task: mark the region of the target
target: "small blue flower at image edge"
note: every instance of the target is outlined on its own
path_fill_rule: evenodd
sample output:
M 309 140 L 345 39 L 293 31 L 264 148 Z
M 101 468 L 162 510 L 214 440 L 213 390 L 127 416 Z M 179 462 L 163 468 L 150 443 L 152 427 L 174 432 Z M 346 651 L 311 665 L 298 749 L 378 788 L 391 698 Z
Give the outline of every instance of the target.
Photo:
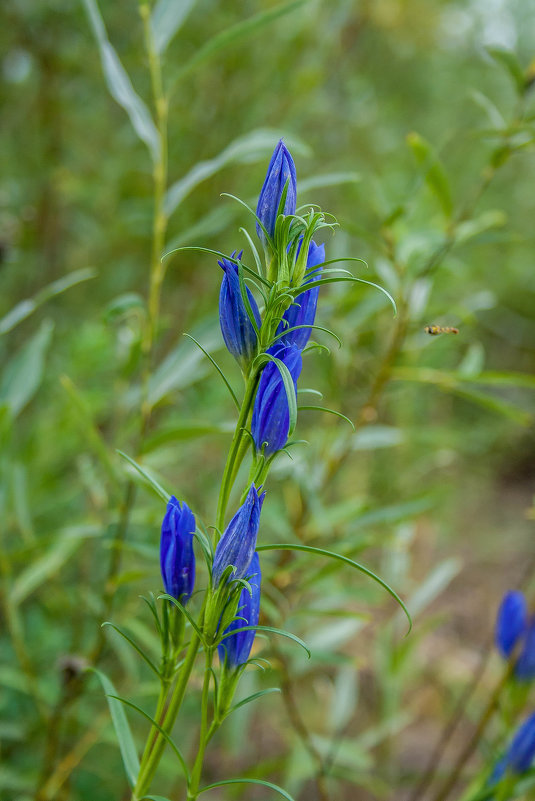
M 255 551 L 262 505 L 266 493 L 259 495 L 256 486 L 252 484 L 244 502 L 229 523 L 224 533 L 216 547 L 212 571 L 212 587 L 217 587 L 221 581 L 223 574 L 230 564 L 235 569 L 229 579 L 240 579 L 246 576 Z
M 265 179 L 259 197 L 256 213 L 262 224 L 270 236 L 273 236 L 279 207 L 284 189 L 287 184 L 287 193 L 282 214 L 289 215 L 295 213 L 297 193 L 296 184 L 296 171 L 292 157 L 281 139 L 275 148 L 270 161 Z M 260 239 L 265 244 L 266 238 L 261 226 L 257 223 L 257 232 Z
M 251 588 L 251 592 L 245 586 L 241 592 L 236 619 L 227 628 L 224 634 L 229 634 L 233 631 L 249 626 L 257 626 L 259 618 L 261 590 L 261 574 L 259 556 L 255 551 L 248 570 L 247 579 Z M 231 669 L 236 669 L 247 663 L 256 633 L 253 629 L 246 631 L 240 631 L 224 638 L 218 645 L 219 658 L 222 664 Z
M 224 272 L 219 299 L 219 314 L 221 330 L 226 347 L 242 367 L 247 367 L 256 353 L 257 343 L 257 334 L 247 312 L 240 289 L 238 266 L 227 258 L 218 262 Z M 257 327 L 260 328 L 261 319 L 257 304 L 249 288 L 246 287 L 247 296 Z M 239 260 L 242 254 L 237 255 Z
M 535 713 L 533 713 L 518 729 L 504 757 L 497 763 L 489 780 L 489 785 L 493 785 L 503 778 L 506 772 L 517 775 L 521 775 L 529 770 L 535 757 Z
M 310 326 L 314 324 L 320 287 L 318 286 L 300 294 L 284 314 L 282 320 L 277 329 L 277 335 L 282 334 L 287 330 L 296 326 Z M 312 240 L 309 247 L 306 266 L 307 274 L 305 285 L 321 278 L 321 268 L 312 270 L 325 261 L 325 248 L 324 244 L 318 245 Z M 290 332 L 279 340 L 284 344 L 294 344 L 302 350 L 306 347 L 311 334 L 311 327 L 304 327 Z
M 160 556 L 161 573 L 166 593 L 179 600 L 182 604 L 186 604 L 192 594 L 195 581 L 195 557 L 193 547 L 193 540 L 195 532 L 195 517 L 185 502 L 180 503 L 173 495 L 168 502 L 161 529 Z
M 528 619 L 528 611 L 526 599 L 522 592 L 516 591 L 508 591 L 504 595 L 497 613 L 495 631 L 495 642 L 499 652 L 506 658 L 510 657 L 515 647 L 526 630 Z
M 265 366 L 261 376 L 253 409 L 251 430 L 256 449 L 268 457 L 285 447 L 289 434 L 290 418 L 287 393 L 280 370 L 276 363 L 270 361 Z M 302 360 L 300 348 L 292 344 L 277 343 L 266 352 L 283 362 L 287 368 L 293 380 L 295 393 L 297 381 L 302 369 Z

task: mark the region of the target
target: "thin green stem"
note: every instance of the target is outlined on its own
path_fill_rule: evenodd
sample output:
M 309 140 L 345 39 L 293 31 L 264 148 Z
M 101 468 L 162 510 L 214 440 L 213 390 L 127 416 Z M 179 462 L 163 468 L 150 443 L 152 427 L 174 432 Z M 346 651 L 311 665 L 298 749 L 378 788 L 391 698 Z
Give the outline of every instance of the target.
M 205 670 L 201 702 L 201 724 L 199 736 L 199 745 L 188 789 L 187 801 L 195 801 L 198 796 L 205 751 L 209 740 L 208 718 L 209 706 L 209 699 L 212 659 L 212 649 L 206 649 L 206 655 Z
M 200 640 L 197 634 L 192 630 L 192 636 L 185 660 L 173 689 L 161 723 L 162 729 L 169 734 L 172 729 L 183 700 L 191 672 L 194 666 Z M 132 793 L 132 801 L 139 801 L 148 791 L 166 745 L 166 740 L 158 730 L 152 726 L 141 762 L 138 778 Z
M 238 470 L 247 450 L 247 444 L 244 438 L 248 436 L 244 430 L 249 418 L 260 374 L 256 371 L 247 379 L 244 397 L 225 466 L 219 495 L 216 519 L 216 544 L 219 536 L 218 531 L 223 531 L 226 510 L 231 491 L 235 481 Z

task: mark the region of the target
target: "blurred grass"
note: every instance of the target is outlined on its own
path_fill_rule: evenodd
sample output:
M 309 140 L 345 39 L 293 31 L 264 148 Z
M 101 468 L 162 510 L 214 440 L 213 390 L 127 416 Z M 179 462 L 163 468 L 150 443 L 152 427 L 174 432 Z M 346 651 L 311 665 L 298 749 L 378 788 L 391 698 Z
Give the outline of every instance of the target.
M 169 168 L 176 206 L 169 218 L 167 244 L 197 244 L 228 252 L 244 244 L 237 227 L 252 222 L 220 192 L 255 198 L 272 145 L 283 134 L 295 155 L 299 177 L 315 186 L 301 195 L 337 215 L 342 229 L 327 244 L 329 256 L 358 255 L 370 263 L 356 274 L 385 285 L 401 306 L 397 322 L 383 296 L 366 287 L 322 290 L 318 323 L 334 327 L 345 347 L 306 358 L 302 385 L 322 389 L 326 403 L 361 424 L 355 437 L 341 420 L 309 412 L 301 414 L 297 434 L 311 443 L 280 459 L 263 516 L 263 541 L 298 541 L 335 549 L 372 567 L 417 609 L 415 632 L 405 644 L 395 606 L 365 580 L 300 556 L 266 557 L 265 615 L 315 644 L 311 663 L 287 648 L 266 651 L 275 671 L 264 679 L 251 674 L 249 691 L 284 682 L 310 735 L 303 735 L 276 698 L 243 708 L 216 742 L 207 767 L 206 782 L 236 774 L 273 778 L 301 798 L 312 797 L 318 759 L 331 766 L 333 799 L 399 798 L 414 785 L 451 706 L 485 648 L 501 592 L 518 583 L 532 554 L 532 523 L 526 519 L 534 487 L 533 382 L 535 339 L 533 263 L 533 96 L 527 93 L 522 111 L 513 76 L 484 47 L 499 44 L 514 51 L 523 70 L 533 61 L 534 7 L 532 0 L 487 8 L 477 3 L 391 0 L 321 3 L 315 0 L 224 48 L 186 75 L 182 71 L 211 37 L 258 14 L 271 13 L 277 3 L 252 1 L 240 7 L 198 0 L 164 55 L 164 79 L 175 88 L 169 110 Z M 0 393 L 2 562 L 5 627 L 0 671 L 2 762 L 0 792 L 7 798 L 34 798 L 48 722 L 67 679 L 58 661 L 67 654 L 87 655 L 98 637 L 107 559 L 113 548 L 125 468 L 114 450 L 132 451 L 139 407 L 139 360 L 143 307 L 150 261 L 152 213 L 151 163 L 122 109 L 108 96 L 95 42 L 81 3 L 18 1 L 2 7 L 0 247 L 3 292 L 0 301 Z M 155 407 L 143 465 L 210 522 L 233 414 L 232 404 L 207 361 L 181 334 L 191 331 L 239 383 L 230 358 L 221 349 L 216 315 L 220 270 L 209 255 L 190 252 L 173 256 L 168 268 L 151 387 Z M 83 799 L 119 797 L 124 789 L 120 759 L 96 679 L 63 721 L 55 759 L 75 771 L 41 797 Z M 142 488 L 131 513 L 113 617 L 149 647 L 153 637 L 137 595 L 159 587 L 157 550 L 162 504 Z M 136 3 L 101 5 L 109 36 L 138 94 L 150 105 L 150 88 Z M 154 690 L 150 676 L 116 636 L 109 635 L 103 663 L 117 685 L 149 710 Z M 482 692 L 466 713 L 474 719 L 500 666 L 492 657 Z M 213 793 L 213 798 L 265 798 L 265 791 L 237 788 Z M 427 337 L 422 327 L 434 323 L 458 326 L 459 336 Z M 166 760 L 162 785 L 178 796 L 174 764 Z M 193 735 L 197 699 L 189 699 L 183 729 Z M 350 176 L 327 186 L 319 175 Z M 140 746 L 144 721 L 131 719 Z

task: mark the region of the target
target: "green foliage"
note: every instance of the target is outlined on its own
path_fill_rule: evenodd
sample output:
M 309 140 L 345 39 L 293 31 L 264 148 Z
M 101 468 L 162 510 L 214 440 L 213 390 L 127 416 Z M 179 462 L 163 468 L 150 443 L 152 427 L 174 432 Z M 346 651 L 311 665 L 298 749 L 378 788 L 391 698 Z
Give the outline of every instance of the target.
M 329 266 L 351 253 L 365 261 L 352 282 L 324 270 L 314 348 L 304 356 L 304 385 L 316 388 L 335 415 L 294 414 L 296 443 L 273 464 L 259 539 L 265 556 L 262 631 L 290 632 L 289 638 L 258 636 L 252 658 L 264 671 L 246 671 L 242 695 L 213 741 L 208 784 L 214 798 L 311 797 L 379 799 L 411 793 L 482 652 L 488 669 L 462 711 L 474 723 L 502 670 L 488 643 L 501 591 L 521 582 L 532 557 L 534 291 L 532 275 L 533 36 L 533 1 L 508 4 L 496 46 L 496 17 L 468 2 L 252 2 L 243 10 L 222 3 L 156 0 L 148 17 L 155 53 L 163 57 L 163 83 L 169 111 L 168 176 L 161 200 L 166 229 L 163 247 L 154 253 L 152 168 L 161 163 L 160 130 L 138 4 L 24 2 L 2 7 L 3 109 L 0 250 L 3 288 L 0 312 L 0 480 L 2 605 L 0 723 L 3 760 L 0 791 L 19 799 L 97 801 L 125 795 L 121 756 L 131 784 L 139 768 L 138 744 L 146 737 L 157 692 L 154 622 L 138 595 L 161 592 L 158 563 L 159 525 L 171 490 L 213 521 L 218 480 L 235 422 L 234 399 L 242 395 L 234 365 L 222 347 L 216 314 L 220 277 L 216 256 L 245 246 L 247 263 L 255 267 L 242 227 L 253 219 L 219 193 L 242 193 L 253 207 L 273 145 L 283 134 L 298 163 L 300 203 L 314 199 L 335 213 L 341 229 L 324 233 Z M 505 703 L 463 776 L 486 775 L 514 729 L 516 712 Z M 177 250 L 168 261 L 151 357 L 147 359 L 148 277 L 162 254 Z M 174 737 L 188 759 L 196 740 L 199 701 L 195 691 L 184 703 Z M 155 790 L 179 799 L 186 789 L 171 745 Z M 456 325 L 460 335 L 426 336 L 426 324 Z M 103 693 L 80 670 L 86 663 L 97 665 Z M 404 603 L 414 620 L 406 638 L 404 614 L 382 590 Z M 514 788 L 514 798 L 532 793 L 532 774 Z M 209 540 L 199 529 L 196 546 L 211 560 Z M 344 345 L 327 354 L 331 331 Z M 100 629 L 107 618 L 122 636 Z M 476 798 L 490 797 L 475 781 Z M 294 645 L 305 641 L 312 659 Z

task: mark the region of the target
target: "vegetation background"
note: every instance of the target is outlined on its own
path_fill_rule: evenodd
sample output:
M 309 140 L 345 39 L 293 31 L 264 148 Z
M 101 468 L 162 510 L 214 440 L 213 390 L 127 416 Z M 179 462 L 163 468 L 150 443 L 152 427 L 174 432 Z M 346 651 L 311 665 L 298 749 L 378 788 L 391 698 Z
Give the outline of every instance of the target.
M 250 0 L 239 4 L 189 0 L 182 25 L 163 55 L 164 86 L 174 88 L 169 108 L 169 217 L 164 251 L 187 243 L 229 252 L 246 244 L 237 229 L 252 220 L 220 192 L 230 192 L 255 203 L 273 145 L 283 135 L 296 160 L 301 202 L 317 202 L 337 217 L 341 228 L 326 242 L 329 256 L 357 255 L 356 274 L 384 285 L 399 303 L 396 319 L 383 296 L 368 288 L 336 285 L 321 292 L 318 323 L 334 328 L 344 347 L 316 352 L 305 361 L 304 384 L 322 390 L 326 404 L 355 420 L 356 434 L 339 418 L 303 411 L 296 433 L 311 444 L 280 460 L 262 519 L 261 541 L 299 540 L 344 553 L 375 569 L 406 600 L 415 624 L 406 640 L 403 618 L 391 600 L 364 577 L 305 557 L 266 558 L 263 615 L 302 636 L 314 652 L 310 662 L 290 644 L 258 641 L 273 670 L 249 674 L 247 690 L 280 686 L 284 692 L 241 709 L 211 746 L 205 779 L 245 775 L 278 781 L 299 799 L 412 799 L 444 727 L 464 698 L 454 742 L 442 749 L 433 786 L 448 774 L 504 668 L 492 650 L 492 622 L 503 591 L 517 585 L 533 591 L 534 391 L 535 387 L 534 156 L 534 0 L 311 0 L 270 19 L 277 2 Z M 82 3 L 6 0 L 1 12 L 0 355 L 2 633 L 0 676 L 1 798 L 95 800 L 124 797 L 125 781 L 104 694 L 96 678 L 80 679 L 80 666 L 97 662 L 123 694 L 150 710 L 155 690 L 150 671 L 122 639 L 99 624 L 110 617 L 150 650 L 156 638 L 139 595 L 160 589 L 158 546 L 163 504 L 116 453 L 117 449 L 137 458 L 165 486 L 211 522 L 234 409 L 210 364 L 182 333 L 192 332 L 239 383 L 230 357 L 223 352 L 216 313 L 221 272 L 210 254 L 183 252 L 169 262 L 153 354 L 148 431 L 140 453 L 136 453 L 140 413 L 140 351 L 153 238 L 153 185 L 151 159 L 124 111 L 107 93 L 97 43 Z M 153 107 L 142 23 L 135 0 L 100 5 L 109 37 L 138 94 Z M 461 782 L 492 761 L 515 723 L 500 713 L 462 772 Z M 186 753 L 195 735 L 198 697 L 191 696 L 176 731 Z M 181 780 L 171 756 L 167 756 L 157 792 L 180 798 Z M 211 797 L 261 799 L 268 790 L 236 787 Z M 425 324 L 457 325 L 459 336 L 428 337 Z M 147 722 L 128 712 L 137 743 L 142 744 Z

